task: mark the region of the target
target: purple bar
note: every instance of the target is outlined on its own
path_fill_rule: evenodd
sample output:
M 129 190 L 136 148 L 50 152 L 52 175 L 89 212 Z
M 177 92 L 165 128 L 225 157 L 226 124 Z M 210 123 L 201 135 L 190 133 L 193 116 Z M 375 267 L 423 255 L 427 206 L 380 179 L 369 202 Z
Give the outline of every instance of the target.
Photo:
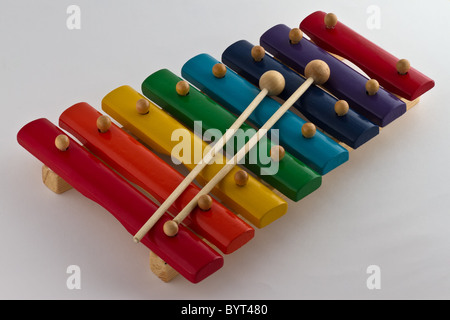
M 271 28 L 262 35 L 260 39 L 261 46 L 262 46 L 275 57 L 299 73 L 303 74 L 305 66 L 311 61 L 317 59 L 325 61 L 330 68 L 331 74 L 329 80 L 322 86 L 340 99 L 346 100 L 349 104 L 351 108 L 364 116 L 374 123 L 380 126 L 385 126 L 406 112 L 406 104 L 395 96 L 382 88 L 374 95 L 370 96 L 366 93 L 365 86 L 368 79 L 364 76 L 352 68 L 331 55 L 308 40 L 304 38 L 297 44 L 291 44 L 289 40 L 289 33 L 291 29 L 285 25 L 280 24 Z

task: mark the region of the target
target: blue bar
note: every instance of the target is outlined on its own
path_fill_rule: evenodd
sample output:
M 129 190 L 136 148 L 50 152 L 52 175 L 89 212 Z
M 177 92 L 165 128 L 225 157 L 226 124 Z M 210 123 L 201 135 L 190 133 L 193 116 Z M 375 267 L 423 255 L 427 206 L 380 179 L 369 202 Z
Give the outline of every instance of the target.
M 338 116 L 334 110 L 334 106 L 338 99 L 316 86 L 311 86 L 293 106 L 318 127 L 338 140 L 355 149 L 374 137 L 379 134 L 379 127 L 375 125 L 366 118 L 351 109 L 345 116 Z M 242 40 L 233 44 L 226 49 L 222 55 L 222 61 L 241 76 L 255 85 L 258 85 L 259 79 L 266 71 L 275 70 L 281 73 L 284 77 L 286 82 L 285 90 L 278 96 L 286 101 L 305 80 L 302 76 L 267 54 L 264 57 L 261 61 L 257 62 L 251 57 L 251 51 L 254 45 L 247 41 Z

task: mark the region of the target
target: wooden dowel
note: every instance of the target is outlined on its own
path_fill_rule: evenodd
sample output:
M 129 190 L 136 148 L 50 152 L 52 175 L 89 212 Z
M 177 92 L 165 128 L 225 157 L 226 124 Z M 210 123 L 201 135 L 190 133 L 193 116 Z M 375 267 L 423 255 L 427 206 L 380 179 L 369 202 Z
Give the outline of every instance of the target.
M 275 71 L 269 71 L 261 76 L 260 83 L 261 91 L 225 133 L 194 168 L 161 205 L 158 209 L 141 228 L 134 236 L 133 238 L 136 243 L 140 242 L 145 235 L 178 198 L 203 169 L 209 164 L 235 133 L 247 119 L 255 109 L 267 95 L 277 95 L 284 90 L 284 77 L 279 73 Z
M 312 84 L 323 84 L 329 79 L 330 71 L 327 64 L 320 60 L 313 60 L 306 66 L 305 70 L 306 80 L 265 123 L 235 155 L 232 159 L 229 160 L 226 164 L 198 193 L 183 209 L 172 221 L 167 221 L 166 224 L 170 224 L 172 230 L 171 237 L 177 234 L 173 232 L 174 226 L 180 224 L 196 206 L 199 198 L 208 193 L 223 179 L 246 154 L 251 149 L 258 143 L 261 138 L 265 136 L 268 130 L 272 128 L 275 124 L 290 108 L 306 91 Z

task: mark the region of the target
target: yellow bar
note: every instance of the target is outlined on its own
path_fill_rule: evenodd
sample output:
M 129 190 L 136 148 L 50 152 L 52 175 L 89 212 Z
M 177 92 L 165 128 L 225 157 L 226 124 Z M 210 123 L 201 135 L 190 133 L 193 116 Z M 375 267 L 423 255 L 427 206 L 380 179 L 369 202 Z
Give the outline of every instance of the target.
M 172 141 L 172 133 L 178 129 L 183 129 L 188 133 L 191 144 L 190 159 L 185 153 L 186 159 L 177 157 L 189 170 L 193 169 L 198 161 L 202 160 L 203 150 L 209 145 L 164 111 L 151 102 L 149 113 L 145 115 L 139 114 L 136 110 L 136 102 L 140 99 L 147 99 L 129 86 L 121 86 L 105 96 L 102 101 L 102 109 L 122 125 L 127 130 L 155 150 L 161 153 L 170 155 L 174 147 L 179 144 L 179 141 Z M 234 180 L 234 175 L 240 168 L 236 166 L 214 189 L 212 193 L 222 200 L 224 204 L 259 228 L 266 226 L 286 213 L 288 203 L 252 176 L 250 176 L 246 185 L 242 187 L 237 186 Z M 213 163 L 202 170 L 197 179 L 203 185 L 213 178 L 216 173 L 226 164 L 226 159 L 224 155 L 221 163 Z

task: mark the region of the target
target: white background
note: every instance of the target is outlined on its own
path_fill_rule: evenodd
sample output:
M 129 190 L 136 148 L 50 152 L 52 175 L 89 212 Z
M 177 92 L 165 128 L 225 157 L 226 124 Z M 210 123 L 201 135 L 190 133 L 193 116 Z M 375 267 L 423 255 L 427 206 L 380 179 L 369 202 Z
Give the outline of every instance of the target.
M 34 1 L 2 0 L 0 15 L 0 103 L 2 122 L 0 129 L 1 164 L 0 169 L 0 299 L 336 299 L 389 299 L 450 298 L 450 171 L 449 126 L 450 108 L 448 104 L 450 0 L 417 1 L 280 1 L 181 1 Z M 150 74 L 165 67 L 180 75 L 181 65 L 194 55 L 205 52 L 219 59 L 224 48 L 242 38 L 256 44 L 264 31 L 280 22 L 296 28 L 302 19 L 316 10 L 335 12 L 342 22 L 400 58 L 408 58 L 415 67 L 436 81 L 436 87 L 422 97 L 420 104 L 383 130 L 379 136 L 351 154 L 349 161 L 324 177 L 322 187 L 298 203 L 290 201 L 288 214 L 267 227 L 257 231 L 254 239 L 238 251 L 226 257 L 224 268 L 196 286 L 179 276 L 169 284 L 161 282 L 148 269 L 148 248 L 133 243 L 131 235 L 104 209 L 72 190 L 62 195 L 54 195 L 41 182 L 41 163 L 16 143 L 16 134 L 23 124 L 43 116 L 55 123 L 62 112 L 74 103 L 85 101 L 100 110 L 101 98 L 116 87 L 127 83 L 139 91 L 141 82 Z M 381 290 L 370 290 L 366 287 L 367 267 L 374 264 L 381 267 Z M 81 7 L 81 30 L 68 30 L 66 9 L 71 3 Z M 68 290 L 66 267 L 73 264 L 81 267 L 81 290 Z M 366 26 L 368 5 L 378 5 L 381 10 L 381 29 L 371 30 Z

